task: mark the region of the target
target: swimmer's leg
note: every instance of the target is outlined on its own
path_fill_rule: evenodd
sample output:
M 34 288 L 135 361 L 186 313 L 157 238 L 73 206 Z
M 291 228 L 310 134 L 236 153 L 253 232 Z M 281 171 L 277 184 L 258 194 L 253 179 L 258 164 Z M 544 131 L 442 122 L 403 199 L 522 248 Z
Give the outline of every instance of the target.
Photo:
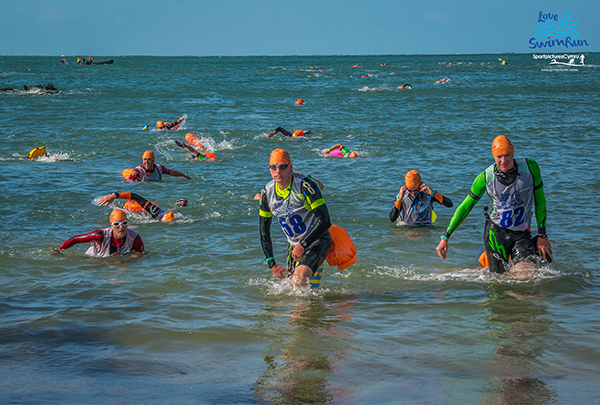
M 486 221 L 484 236 L 484 242 L 486 254 L 488 259 L 489 269 L 490 272 L 501 274 L 508 270 L 508 251 L 504 245 L 505 237 L 503 228 L 497 227 L 490 220 Z

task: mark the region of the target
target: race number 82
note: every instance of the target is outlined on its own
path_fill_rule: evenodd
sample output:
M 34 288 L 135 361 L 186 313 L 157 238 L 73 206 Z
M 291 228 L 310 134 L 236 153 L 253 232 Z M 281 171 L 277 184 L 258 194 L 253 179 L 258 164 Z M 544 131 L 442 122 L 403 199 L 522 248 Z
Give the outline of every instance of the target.
M 503 212 L 501 218 L 500 225 L 505 228 L 509 228 L 512 226 L 518 226 L 522 224 L 524 215 L 525 209 L 524 207 L 520 207 L 514 210 L 508 210 Z M 513 225 L 513 217 L 515 218 Z

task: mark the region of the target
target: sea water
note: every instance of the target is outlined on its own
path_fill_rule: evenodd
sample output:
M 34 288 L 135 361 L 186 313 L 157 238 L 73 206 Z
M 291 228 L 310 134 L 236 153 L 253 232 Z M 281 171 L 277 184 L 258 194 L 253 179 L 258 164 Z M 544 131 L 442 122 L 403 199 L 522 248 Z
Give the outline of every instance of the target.
M 598 278 L 599 158 L 600 54 L 587 54 L 584 66 L 552 70 L 548 60 L 521 55 L 483 55 L 259 57 L 94 57 L 115 60 L 113 65 L 60 65 L 58 57 L 0 57 L 0 87 L 18 90 L 0 93 L 0 352 L 0 403 L 334 403 L 338 404 L 599 403 L 600 285 Z M 555 259 L 528 282 L 479 270 L 478 257 L 483 250 L 484 197 L 450 240 L 448 259 L 442 262 L 434 250 L 454 210 L 436 205 L 437 221 L 431 228 L 398 228 L 387 218 L 407 170 L 418 169 L 425 183 L 458 205 L 467 194 L 473 179 L 491 163 L 490 142 L 499 134 L 510 136 L 518 157 L 534 158 L 541 166 L 548 211 L 547 231 Z M 346 228 L 358 249 L 358 262 L 342 272 L 326 265 L 320 288 L 295 292 L 268 271 L 259 241 L 257 192 L 269 181 L 268 156 L 278 146 L 289 151 L 295 168 L 320 180 L 333 223 Z M 130 227 L 143 237 L 146 255 L 102 258 L 85 257 L 83 244 L 56 255 L 50 251 L 72 236 L 108 226 L 109 207 L 96 206 L 96 198 L 114 192 L 134 192 L 177 214 L 177 222 L 159 223 L 137 214 L 130 216 Z M 140 164 L 143 151 L 154 150 L 156 162 L 188 174 L 192 180 L 167 176 L 158 184 L 125 183 L 120 171 Z M 175 144 L 190 132 L 201 138 L 217 162 L 197 161 Z M 320 151 L 339 142 L 360 156 L 356 159 L 325 158 Z M 286 242 L 276 221 L 272 229 L 276 261 L 285 263 Z M 305 138 L 266 137 L 277 126 L 313 131 Z M 188 117 L 182 130 L 155 132 L 156 120 L 173 121 L 184 114 Z M 61 92 L 55 95 L 21 88 L 50 82 Z M 29 151 L 44 144 L 50 156 L 34 162 L 26 158 Z M 188 207 L 175 207 L 181 197 L 189 200 Z

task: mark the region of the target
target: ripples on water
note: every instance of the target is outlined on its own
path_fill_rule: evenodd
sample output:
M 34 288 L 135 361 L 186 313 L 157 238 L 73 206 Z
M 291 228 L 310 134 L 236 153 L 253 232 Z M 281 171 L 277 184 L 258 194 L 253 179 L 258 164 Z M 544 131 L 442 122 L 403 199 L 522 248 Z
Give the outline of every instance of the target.
M 598 343 L 597 222 L 600 205 L 594 196 L 600 185 L 595 165 L 598 140 L 598 67 L 581 68 L 578 72 L 542 72 L 545 62 L 533 61 L 530 55 L 512 55 L 510 67 L 495 64 L 499 55 L 440 56 L 181 58 L 116 57 L 113 66 L 60 66 L 53 57 L 0 57 L 0 88 L 52 83 L 62 92 L 51 96 L 19 91 L 0 95 L 0 107 L 5 121 L 0 148 L 0 265 L 0 306 L 1 402 L 270 403 L 589 403 L 597 401 Z M 388 222 L 388 214 L 406 171 L 417 168 L 426 182 L 459 205 L 475 176 L 492 162 L 488 146 L 498 133 L 509 134 L 519 154 L 535 158 L 541 166 L 548 203 L 548 229 L 556 259 L 527 283 L 477 270 L 483 228 L 482 201 L 453 237 L 447 262 L 441 262 L 434 250 L 453 210 L 437 206 L 438 222 L 429 229 L 401 229 Z M 321 180 L 333 222 L 347 228 L 359 250 L 358 263 L 340 273 L 327 265 L 320 289 L 292 291 L 286 281 L 279 283 L 262 263 L 255 195 L 268 181 L 267 154 L 277 146 L 289 150 L 296 168 Z M 134 213 L 131 226 L 143 236 L 148 253 L 142 257 L 86 258 L 80 245 L 56 256 L 49 251 L 68 237 L 105 226 L 110 208 L 94 205 L 95 198 L 116 191 L 133 191 L 176 213 L 178 222 L 163 224 Z M 157 162 L 192 175 L 192 181 L 168 177 L 160 184 L 126 184 L 120 171 L 138 164 L 145 149 L 155 150 Z M 195 161 L 174 143 L 188 132 L 195 133 L 217 158 L 216 162 Z M 323 158 L 319 151 L 340 141 L 361 156 L 353 160 Z M 141 131 L 159 120 L 173 120 L 187 113 L 186 129 L 172 132 Z M 276 126 L 314 131 L 304 139 L 265 136 Z M 276 256 L 281 263 L 286 248 L 281 231 L 272 227 Z M 26 153 L 42 144 L 51 156 L 32 163 Z M 177 209 L 174 203 L 187 197 L 190 206 Z M 398 90 L 405 82 L 413 85 L 413 90 Z M 445 76 L 449 83 L 434 83 Z

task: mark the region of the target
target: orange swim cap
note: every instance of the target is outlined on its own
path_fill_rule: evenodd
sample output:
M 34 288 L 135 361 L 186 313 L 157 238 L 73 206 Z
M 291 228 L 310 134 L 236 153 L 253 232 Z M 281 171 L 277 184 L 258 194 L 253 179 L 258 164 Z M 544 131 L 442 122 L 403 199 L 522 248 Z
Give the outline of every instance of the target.
M 304 103 L 304 100 L 302 99 L 298 99 L 295 103 L 295 105 L 300 105 Z
M 347 156 L 350 158 L 356 158 L 358 156 L 356 152 L 349 152 L 351 153 Z
M 157 121 L 156 125 L 158 129 L 162 128 L 164 124 L 163 123 L 162 121 Z
M 175 219 L 174 213 L 170 211 L 169 211 L 167 212 L 166 212 L 161 220 L 163 222 L 167 222 L 174 221 Z
M 142 157 L 143 159 L 148 158 L 153 159 L 151 160 L 155 161 L 155 157 L 153 151 L 149 150 L 148 150 L 146 151 L 145 151 Z
M 294 131 L 294 132 L 292 136 L 294 137 L 303 136 L 305 135 L 303 131 L 301 130 L 298 130 Z
M 492 155 L 495 157 L 501 154 L 514 153 L 514 148 L 511 141 L 504 135 L 500 135 L 495 138 L 492 144 L 492 149 L 491 147 Z
M 291 163 L 291 160 L 289 155 L 288 152 L 283 149 L 279 148 L 277 148 L 271 152 L 269 165 L 270 164 L 277 163 Z
M 119 209 L 114 209 L 111 213 L 109 217 L 109 221 L 112 223 L 113 222 L 127 220 L 127 216 L 125 212 L 123 210 Z
M 407 188 L 412 189 L 418 188 L 421 184 L 422 183 L 420 173 L 416 170 L 410 170 L 405 176 L 405 184 Z

